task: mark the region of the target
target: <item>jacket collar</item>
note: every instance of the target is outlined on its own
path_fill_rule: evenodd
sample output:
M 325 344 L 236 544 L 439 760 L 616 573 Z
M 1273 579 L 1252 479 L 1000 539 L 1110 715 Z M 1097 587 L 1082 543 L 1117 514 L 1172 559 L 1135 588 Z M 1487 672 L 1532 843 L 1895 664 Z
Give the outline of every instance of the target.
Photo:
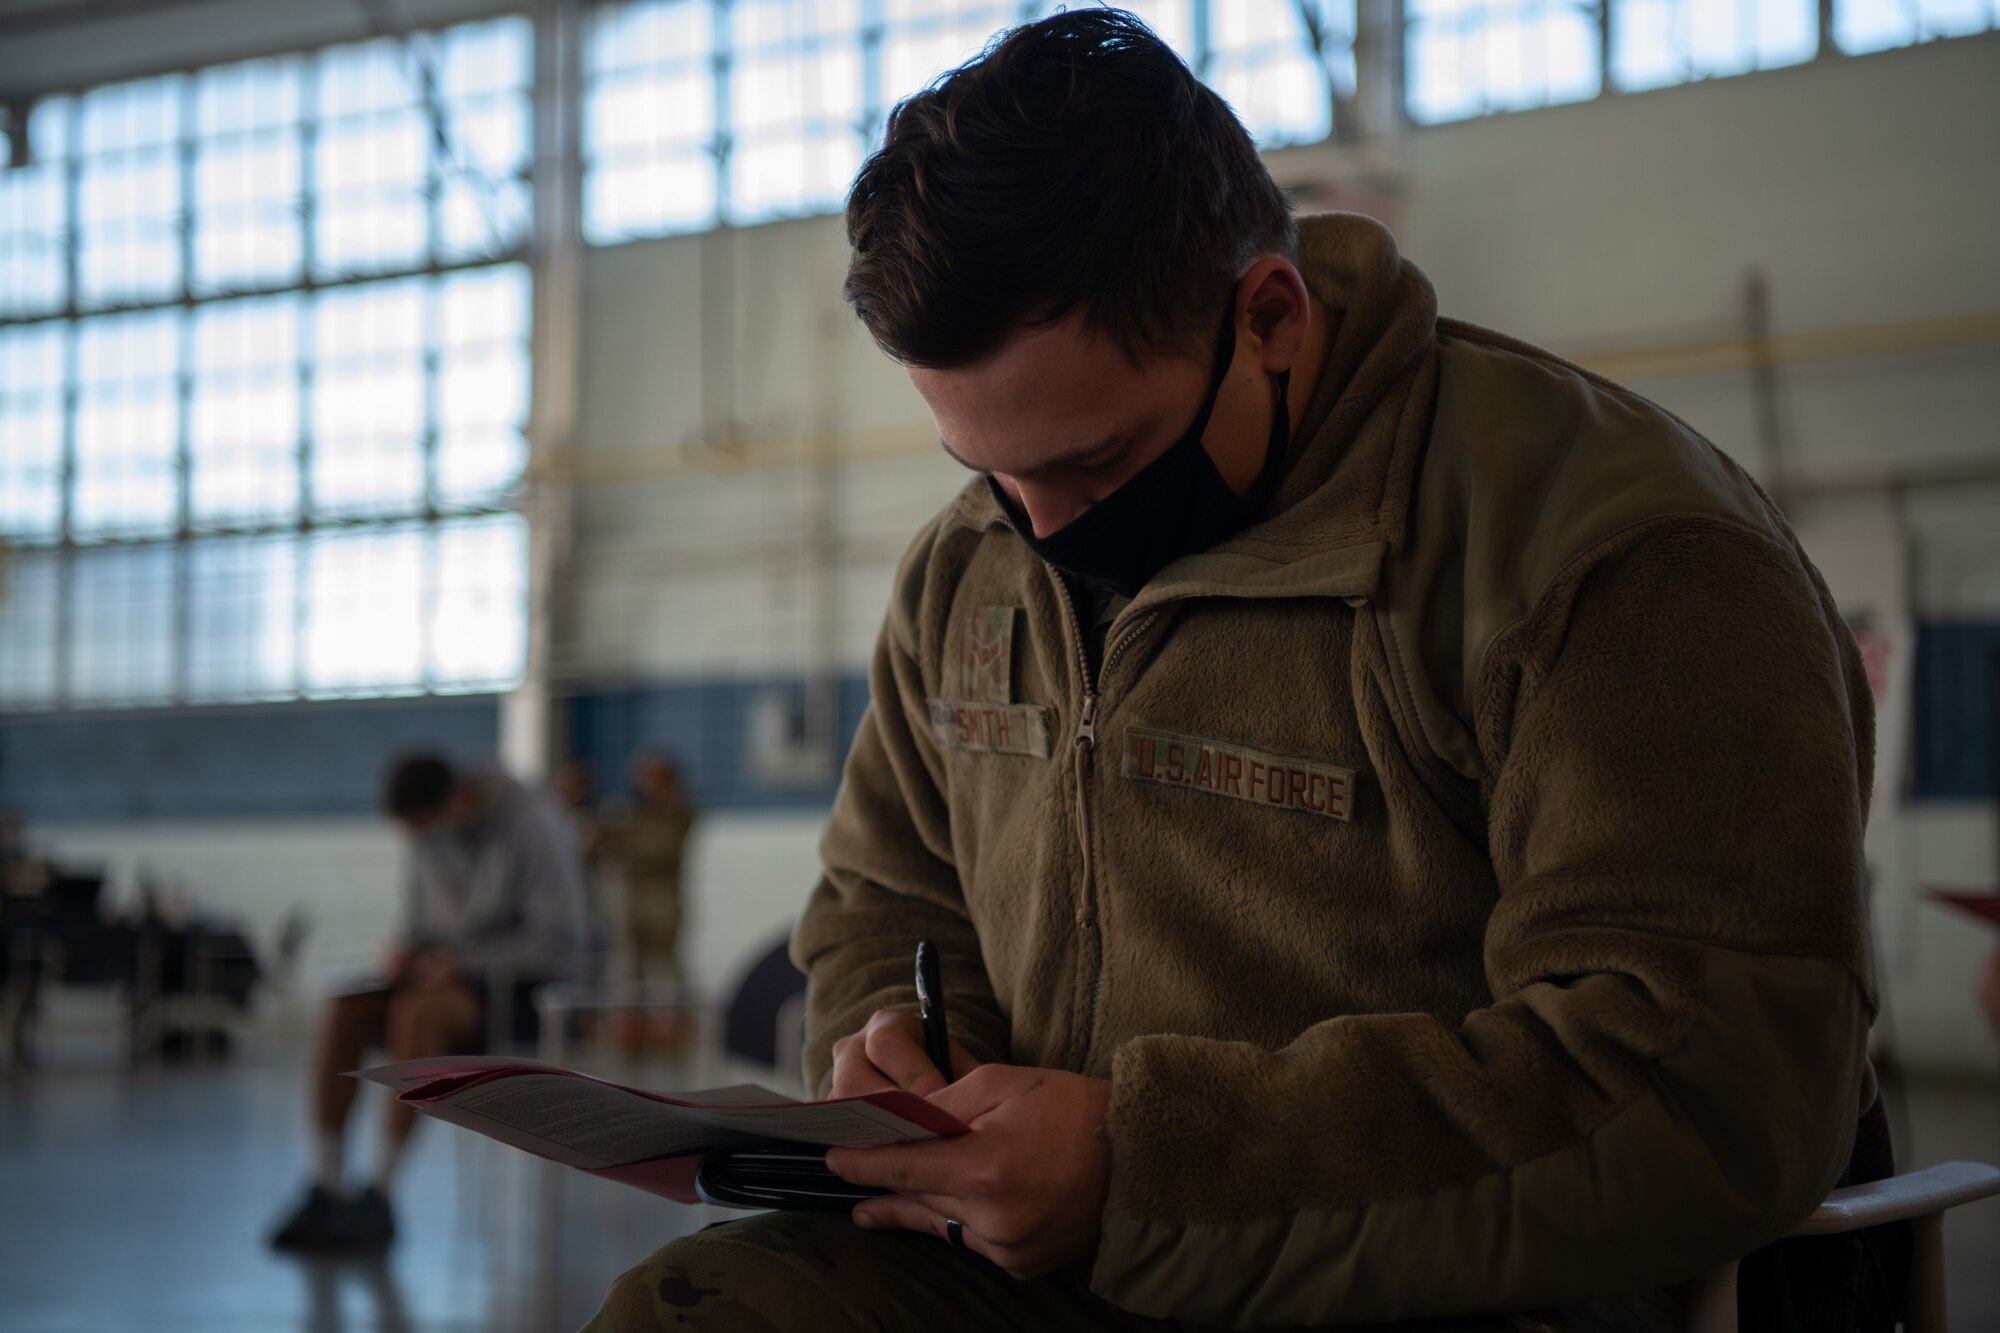
M 1415 473 L 1429 425 L 1435 384 L 1436 300 L 1431 283 L 1397 248 L 1386 227 L 1362 215 L 1333 213 L 1300 219 L 1301 275 L 1340 321 L 1314 391 L 1294 433 L 1285 477 L 1258 520 L 1223 543 L 1168 564 L 1134 599 L 1133 608 L 1188 596 L 1261 597 L 1332 596 L 1358 600 L 1373 596 L 1385 556 L 1404 545 Z M 974 478 L 951 510 L 953 519 L 977 530 L 1007 525 L 983 478 Z

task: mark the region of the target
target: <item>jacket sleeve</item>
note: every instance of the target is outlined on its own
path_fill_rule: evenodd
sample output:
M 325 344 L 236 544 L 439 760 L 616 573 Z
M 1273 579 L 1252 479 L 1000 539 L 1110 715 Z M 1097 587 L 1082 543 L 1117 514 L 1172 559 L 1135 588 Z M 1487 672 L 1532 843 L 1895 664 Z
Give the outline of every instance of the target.
M 899 591 L 876 647 L 870 674 L 871 699 L 851 747 L 833 813 L 821 845 L 823 872 L 794 932 L 791 957 L 809 978 L 805 1051 L 806 1085 L 820 1096 L 830 1084 L 832 1042 L 860 1030 L 879 1008 L 915 1009 L 914 962 L 916 943 L 928 936 L 939 946 L 951 1035 L 983 1063 L 1009 1057 L 1009 1023 L 995 997 L 954 864 L 943 766 L 929 735 L 924 684 L 916 655 L 913 592 Z M 898 581 L 902 589 L 917 581 L 928 542 L 920 539 Z
M 1868 979 L 1861 837 L 1873 742 L 1869 693 L 1851 639 L 1797 548 L 1718 520 L 1665 520 L 1578 560 L 1489 649 L 1473 703 L 1486 765 L 1487 834 L 1499 890 L 1483 942 L 1491 1004 L 1455 1020 L 1421 1013 L 1333 1016 L 1278 1050 L 1178 1036 L 1143 1037 L 1118 1053 L 1109 1126 L 1115 1165 L 1093 1289 L 1134 1312 L 1242 1327 L 1395 1319 L 1540 1307 L 1645 1293 L 1694 1276 L 1788 1232 L 1842 1172 L 1855 1128 L 1874 998 Z

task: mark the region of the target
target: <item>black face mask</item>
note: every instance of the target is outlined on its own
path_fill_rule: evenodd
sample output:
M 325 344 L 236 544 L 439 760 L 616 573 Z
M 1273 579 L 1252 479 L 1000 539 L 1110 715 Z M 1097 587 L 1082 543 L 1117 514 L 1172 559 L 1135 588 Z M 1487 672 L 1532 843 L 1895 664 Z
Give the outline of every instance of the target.
M 1130 597 L 1170 561 L 1213 546 L 1247 526 L 1269 498 L 1279 481 L 1290 432 L 1286 399 L 1288 371 L 1276 375 L 1276 404 L 1264 466 L 1248 492 L 1240 495 L 1222 478 L 1201 439 L 1233 357 L 1235 339 L 1233 318 L 1224 324 L 1210 388 L 1191 426 L 1171 447 L 1078 517 L 1047 537 L 1036 537 L 1027 515 L 989 475 L 989 488 L 1017 534 L 1044 561 L 1083 582 Z

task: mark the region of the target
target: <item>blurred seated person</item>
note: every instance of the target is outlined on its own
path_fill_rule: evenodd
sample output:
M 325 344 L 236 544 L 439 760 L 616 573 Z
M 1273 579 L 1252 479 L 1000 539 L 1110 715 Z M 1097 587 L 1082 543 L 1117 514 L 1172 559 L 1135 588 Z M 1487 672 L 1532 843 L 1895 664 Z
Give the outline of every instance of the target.
M 343 1190 L 344 1131 L 359 1085 L 345 1073 L 362 1065 L 367 1047 L 384 1044 L 395 1061 L 447 1054 L 482 1046 L 491 1005 L 501 1005 L 522 1037 L 534 1019 L 528 991 L 540 982 L 589 979 L 598 958 L 601 939 L 585 892 L 578 849 L 564 814 L 553 801 L 496 772 L 457 773 L 441 757 L 408 755 L 392 764 L 383 791 L 383 810 L 409 838 L 404 937 L 390 949 L 379 987 L 336 996 L 323 1016 L 308 1080 L 314 1142 L 314 1177 L 304 1200 L 270 1238 L 277 1248 L 309 1250 L 381 1248 L 394 1238 L 389 1186 L 417 1118 L 411 1109 L 391 1099 L 375 1171 L 361 1191 Z

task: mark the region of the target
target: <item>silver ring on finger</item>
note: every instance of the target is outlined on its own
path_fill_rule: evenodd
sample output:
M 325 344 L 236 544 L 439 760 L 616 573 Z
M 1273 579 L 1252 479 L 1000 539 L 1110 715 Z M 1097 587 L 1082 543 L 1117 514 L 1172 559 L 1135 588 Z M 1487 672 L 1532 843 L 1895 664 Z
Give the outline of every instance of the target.
M 947 1218 L 946 1223 L 946 1237 L 953 1246 L 961 1250 L 970 1250 L 965 1240 L 963 1223 L 959 1220 L 954 1218 Z

